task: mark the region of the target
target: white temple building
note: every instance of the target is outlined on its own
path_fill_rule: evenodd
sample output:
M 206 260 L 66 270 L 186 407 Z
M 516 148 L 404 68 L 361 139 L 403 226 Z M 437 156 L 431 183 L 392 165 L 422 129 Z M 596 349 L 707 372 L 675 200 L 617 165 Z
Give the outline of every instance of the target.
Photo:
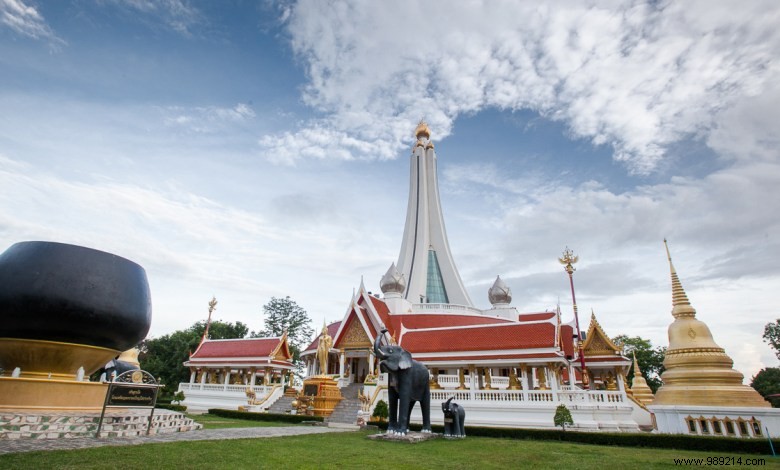
M 410 159 L 410 187 L 406 221 L 398 262 L 391 265 L 380 281 L 381 296 L 370 293 L 362 282 L 350 302 L 342 319 L 328 326 L 328 333 L 332 338 L 328 371 L 342 387 L 359 386 L 368 412 L 381 399 L 387 400 L 386 378 L 378 372 L 372 346 L 378 332 L 384 327 L 396 342 L 429 368 L 431 377 L 433 423 L 442 422 L 438 404 L 452 397 L 468 410 L 467 425 L 552 428 L 555 408 L 564 403 L 574 416 L 575 428 L 584 430 L 634 431 L 651 426 L 650 413 L 644 405 L 633 398 L 624 378 L 631 363 L 609 339 L 593 317 L 584 349 L 589 387 L 583 387 L 574 322 L 564 322 L 558 308 L 551 311 L 521 312 L 511 305 L 512 291 L 499 276 L 487 293 L 492 308 L 484 310 L 474 307 L 457 270 L 448 242 L 438 189 L 437 158 L 428 126 L 422 121 L 415 131 L 416 140 Z M 302 354 L 309 375 L 319 374 L 315 355 L 319 341 L 318 337 Z M 421 421 L 418 406 L 411 419 Z

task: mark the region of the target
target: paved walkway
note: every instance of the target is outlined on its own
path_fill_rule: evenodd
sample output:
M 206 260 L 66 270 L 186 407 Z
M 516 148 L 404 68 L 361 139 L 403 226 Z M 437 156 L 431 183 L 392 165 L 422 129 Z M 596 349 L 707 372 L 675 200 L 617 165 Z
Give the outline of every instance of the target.
M 254 427 L 217 429 L 170 433 L 143 437 L 123 438 L 100 438 L 42 439 L 24 439 L 4 440 L 0 441 L 0 454 L 36 451 L 79 449 L 106 446 L 118 446 L 187 441 L 237 439 L 277 437 L 310 434 L 353 431 L 355 428 L 349 428 L 314 426 L 293 426 L 289 427 Z

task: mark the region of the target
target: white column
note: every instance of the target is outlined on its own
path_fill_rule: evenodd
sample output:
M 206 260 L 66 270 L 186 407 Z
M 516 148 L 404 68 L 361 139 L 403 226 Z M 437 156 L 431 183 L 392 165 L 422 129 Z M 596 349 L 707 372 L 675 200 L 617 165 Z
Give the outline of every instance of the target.
M 625 392 L 625 384 L 623 380 L 623 376 L 622 373 L 616 373 L 617 383 L 618 387 L 618 391 Z
M 195 382 L 196 371 L 193 368 L 191 371 L 190 379 L 189 383 L 191 383 L 191 384 Z
M 201 384 L 205 384 L 206 382 L 207 376 L 209 372 L 208 369 L 204 369 L 206 370 L 202 370 L 201 374 L 201 378 L 200 382 Z
M 226 370 L 225 373 L 224 384 L 225 386 L 229 385 L 229 381 L 231 373 L 230 374 L 230 370 Z
M 339 355 L 339 361 L 340 359 L 339 366 L 339 378 L 342 378 L 344 374 L 345 368 L 345 352 L 341 351 Z
M 250 372 L 251 373 L 250 384 L 253 388 L 254 387 L 256 383 L 256 371 L 255 369 L 251 369 Z
M 375 370 L 375 357 L 374 352 L 370 350 L 369 353 L 369 374 L 373 375 Z
M 575 369 L 572 363 L 570 363 L 568 368 L 569 372 L 569 384 L 573 391 L 575 388 L 576 380 Z

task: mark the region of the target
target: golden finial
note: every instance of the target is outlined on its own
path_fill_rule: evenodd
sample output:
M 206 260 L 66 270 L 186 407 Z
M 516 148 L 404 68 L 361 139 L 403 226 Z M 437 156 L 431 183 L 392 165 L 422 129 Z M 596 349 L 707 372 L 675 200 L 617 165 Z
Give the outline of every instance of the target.
M 431 134 L 428 126 L 424 119 L 421 119 L 418 125 L 415 130 L 415 137 L 419 139 L 422 135 L 423 136 L 429 139 Z
M 566 246 L 566 247 L 562 254 L 562 257 L 559 258 L 559 262 L 563 265 L 567 273 L 570 274 L 577 270 L 572 266 L 578 262 L 578 256 L 574 255 L 574 252 Z
M 672 283 L 673 307 L 672 315 L 676 318 L 679 316 L 695 316 L 696 311 L 691 305 L 680 281 L 671 259 L 669 247 L 666 239 L 664 237 L 664 243 L 666 250 L 669 263 Z
M 214 295 L 209 303 L 208 302 L 209 308 L 209 314 L 210 316 L 215 309 L 218 302 Z
M 634 373 L 635 377 L 643 376 L 642 375 L 641 370 L 640 370 L 637 359 L 636 360 L 635 350 L 633 350 L 632 353 L 634 364 Z

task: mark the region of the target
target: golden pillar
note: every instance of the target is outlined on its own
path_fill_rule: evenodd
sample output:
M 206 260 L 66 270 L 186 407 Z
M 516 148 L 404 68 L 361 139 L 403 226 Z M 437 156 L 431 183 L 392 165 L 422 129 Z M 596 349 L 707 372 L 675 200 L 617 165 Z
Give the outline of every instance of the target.
M 459 386 L 456 388 L 459 390 L 463 390 L 467 388 L 465 385 L 465 373 L 464 368 L 459 368 L 458 370 L 459 382 Z
M 490 368 L 485 368 L 483 369 L 484 375 L 484 389 L 487 390 L 492 390 L 493 388 L 491 382 L 491 375 Z

